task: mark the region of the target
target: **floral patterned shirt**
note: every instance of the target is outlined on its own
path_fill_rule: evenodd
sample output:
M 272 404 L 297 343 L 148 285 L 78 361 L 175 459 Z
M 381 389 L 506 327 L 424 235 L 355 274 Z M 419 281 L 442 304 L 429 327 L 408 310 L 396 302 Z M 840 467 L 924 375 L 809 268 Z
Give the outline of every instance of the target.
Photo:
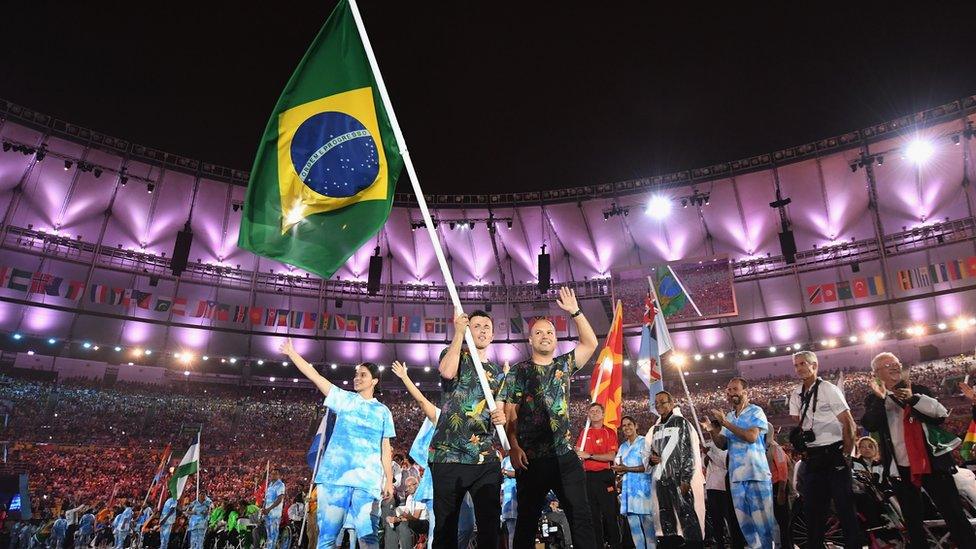
M 491 422 L 490 412 L 470 353 L 464 348 L 460 356 L 458 369 L 454 379 L 442 379 L 442 406 L 435 433 L 429 447 L 428 462 L 433 463 L 479 464 L 498 460 L 493 444 L 495 429 Z M 492 394 L 497 394 L 502 383 L 502 371 L 498 365 L 489 360 L 482 363 Z M 441 353 L 442 358 L 447 350 Z
M 550 364 L 542 365 L 534 364 L 530 359 L 513 366 L 499 396 L 499 400 L 519 406 L 517 425 L 519 445 L 530 459 L 563 455 L 573 451 L 570 419 L 568 407 L 569 378 L 580 369 L 574 350 L 554 358 Z

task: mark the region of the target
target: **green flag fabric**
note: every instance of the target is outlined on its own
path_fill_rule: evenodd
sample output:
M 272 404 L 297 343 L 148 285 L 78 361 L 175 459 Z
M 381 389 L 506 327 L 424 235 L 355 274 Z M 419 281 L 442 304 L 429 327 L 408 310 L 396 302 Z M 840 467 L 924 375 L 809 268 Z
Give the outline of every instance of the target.
M 658 267 L 655 271 L 655 281 L 656 291 L 661 308 L 661 312 L 665 317 L 677 314 L 685 307 L 688 302 L 687 296 L 672 271 L 666 267 Z
M 197 472 L 199 467 L 199 458 L 200 450 L 198 442 L 194 442 L 188 449 L 180 463 L 174 471 L 169 481 L 168 486 L 171 495 L 175 500 L 179 500 L 182 494 L 188 478 Z
M 243 209 L 238 246 L 257 254 L 304 269 L 329 279 L 342 264 L 383 226 L 390 214 L 395 188 L 403 163 L 389 119 L 383 105 L 347 0 L 341 0 L 300 62 L 281 95 L 264 132 L 252 170 Z

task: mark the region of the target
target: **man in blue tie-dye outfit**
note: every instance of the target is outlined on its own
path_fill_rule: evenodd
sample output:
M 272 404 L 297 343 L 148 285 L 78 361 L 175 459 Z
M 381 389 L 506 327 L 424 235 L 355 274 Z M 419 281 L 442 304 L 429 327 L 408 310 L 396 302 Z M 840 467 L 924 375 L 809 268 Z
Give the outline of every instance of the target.
M 318 500 L 317 521 L 319 530 L 318 549 L 334 548 L 336 538 L 348 514 L 357 533 L 361 547 L 378 548 L 379 500 L 393 497 L 392 453 L 391 440 L 395 435 L 392 415 L 387 407 L 372 398 L 379 381 L 379 367 L 372 363 L 362 363 L 356 367 L 353 383 L 354 393 L 337 388 L 318 372 L 295 351 L 290 339 L 286 339 L 281 349 L 307 378 L 312 381 L 325 397 L 324 405 L 336 414 L 337 420 L 327 448 L 323 454 L 315 480 Z
M 702 426 L 709 430 L 713 441 L 718 448 L 728 450 L 728 469 L 730 488 L 736 516 L 743 536 L 749 548 L 771 549 L 776 535 L 776 523 L 774 513 L 771 474 L 765 452 L 765 434 L 768 429 L 767 419 L 761 407 L 749 403 L 746 380 L 734 377 L 727 385 L 726 393 L 733 410 L 727 414 L 719 410 L 712 409 L 712 419 L 702 422 Z

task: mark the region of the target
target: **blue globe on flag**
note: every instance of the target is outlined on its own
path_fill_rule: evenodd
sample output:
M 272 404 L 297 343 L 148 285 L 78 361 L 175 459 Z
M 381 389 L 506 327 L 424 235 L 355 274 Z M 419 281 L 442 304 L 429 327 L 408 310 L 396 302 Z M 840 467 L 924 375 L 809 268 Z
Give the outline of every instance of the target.
M 298 128 L 292 140 L 290 150 L 293 167 L 306 186 L 318 193 L 328 197 L 341 198 L 353 196 L 374 183 L 379 172 L 379 158 L 375 141 L 366 128 L 359 120 L 345 113 L 331 111 L 316 114 L 308 118 Z

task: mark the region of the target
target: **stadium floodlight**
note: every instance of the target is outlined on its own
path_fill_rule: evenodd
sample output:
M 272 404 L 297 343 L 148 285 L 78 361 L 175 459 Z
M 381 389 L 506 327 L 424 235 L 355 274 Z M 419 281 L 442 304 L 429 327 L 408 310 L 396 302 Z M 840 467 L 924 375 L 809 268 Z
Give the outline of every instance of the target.
M 715 360 L 716 356 L 715 354 L 710 354 L 709 357 L 710 360 Z
M 687 363 L 687 356 L 681 353 L 673 353 L 670 358 L 671 364 L 679 368 L 684 367 Z M 687 372 L 684 373 L 687 375 Z
M 725 355 L 724 352 L 718 352 L 716 355 L 718 359 L 723 359 Z
M 700 354 L 695 354 L 693 358 L 694 358 L 695 361 L 699 361 L 702 359 L 702 355 Z
M 333 363 L 331 365 L 331 369 L 335 370 L 336 368 L 337 370 L 337 364 Z
M 425 366 L 424 368 L 424 372 L 427 373 L 431 372 L 430 371 L 430 367 L 429 366 Z
M 52 345 L 56 343 L 56 339 L 54 338 L 49 338 L 47 341 L 48 343 Z
M 851 335 L 849 338 L 849 342 L 852 343 L 857 343 L 859 338 L 858 337 L 857 335 Z
M 953 325 L 954 329 L 958 331 L 962 331 L 966 330 L 969 326 L 969 321 L 961 316 L 954 321 Z
M 235 364 L 237 360 L 235 357 L 231 357 L 229 360 L 229 361 L 231 364 Z
M 115 346 L 114 349 L 115 352 L 121 352 L 122 350 L 123 349 L 119 346 Z
M 258 359 L 260 360 L 257 360 L 257 365 L 259 365 L 259 366 L 264 364 L 264 361 L 262 359 Z
M 745 350 L 743 350 L 742 353 L 743 356 L 748 356 L 750 355 L 750 351 L 747 349 Z
M 273 383 L 276 382 L 276 377 L 271 377 L 270 376 L 269 381 Z
M 84 342 L 82 346 L 86 349 L 90 349 L 91 347 L 91 343 L 89 342 Z
M 922 164 L 929 160 L 934 153 L 934 147 L 931 142 L 919 139 L 916 139 L 907 145 L 904 150 L 905 157 L 916 164 Z
M 12 337 L 13 337 L 14 340 L 19 340 L 23 338 L 22 334 L 18 333 L 14 333 Z
M 630 366 L 631 363 L 629 359 L 625 359 L 623 362 L 623 365 L 626 366 Z
M 820 345 L 823 347 L 827 347 L 829 342 L 825 339 L 820 341 Z
M 776 352 L 777 348 L 774 346 L 770 346 L 769 348 L 769 352 L 772 353 Z
M 716 369 L 712 369 L 711 372 L 713 374 L 715 374 L 719 371 Z
M 666 218 L 670 215 L 672 208 L 672 203 L 669 197 L 657 194 L 652 196 L 648 203 L 645 213 L 655 219 L 662 220 Z
M 947 328 L 947 324 L 944 322 L 940 322 L 937 326 L 939 330 L 946 330 Z

